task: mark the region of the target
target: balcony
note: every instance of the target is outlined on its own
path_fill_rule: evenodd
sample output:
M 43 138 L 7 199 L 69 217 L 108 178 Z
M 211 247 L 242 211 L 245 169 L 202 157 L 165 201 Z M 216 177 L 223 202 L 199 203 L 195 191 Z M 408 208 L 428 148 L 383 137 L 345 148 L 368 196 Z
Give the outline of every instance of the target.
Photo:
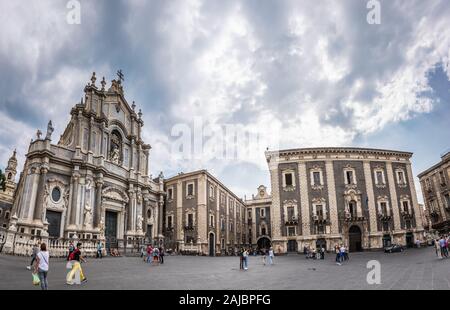
M 173 232 L 174 231 L 174 227 L 172 226 L 168 227 L 166 227 L 164 228 L 165 232 Z
M 390 218 L 392 218 L 390 214 L 384 213 L 380 213 L 378 216 L 381 221 L 388 221 L 392 219 Z
M 185 227 L 184 225 L 184 230 L 187 231 L 194 231 L 196 227 L 193 225 L 186 225 Z
M 430 212 L 431 217 L 433 218 L 437 218 L 439 217 L 439 213 L 436 211 L 438 210 L 432 209 Z
M 322 215 L 315 215 L 311 218 L 313 218 L 313 222 L 317 224 L 323 224 L 327 223 L 327 217 Z
M 294 216 L 292 217 L 291 217 L 287 219 L 286 220 L 285 225 L 298 225 L 298 218 Z
M 365 219 L 365 217 L 363 216 L 358 216 L 357 214 L 353 214 L 349 212 L 346 212 L 344 215 L 344 221 L 347 222 L 355 222 L 364 221 Z
M 402 211 L 400 212 L 402 217 L 406 219 L 408 218 L 412 218 L 412 214 L 408 213 L 410 212 L 404 211 Z

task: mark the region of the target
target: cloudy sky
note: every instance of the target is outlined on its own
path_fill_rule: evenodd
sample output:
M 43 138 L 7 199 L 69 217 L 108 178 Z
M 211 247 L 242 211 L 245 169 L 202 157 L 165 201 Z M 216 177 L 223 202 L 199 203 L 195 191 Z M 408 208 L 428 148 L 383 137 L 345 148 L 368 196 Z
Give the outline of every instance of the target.
M 367 0 L 323 1 L 251 0 L 241 1 L 187 0 L 171 1 L 111 0 L 81 1 L 81 24 L 67 23 L 67 0 L 38 0 L 18 1 L 0 0 L 0 169 L 4 167 L 13 149 L 17 148 L 21 167 L 30 140 L 38 127 L 44 132 L 48 121 L 52 119 L 55 129 L 54 137 L 60 137 L 68 121 L 70 108 L 83 96 L 82 91 L 93 71 L 111 81 L 119 68 L 125 73 L 125 94 L 129 102 L 134 100 L 144 114 L 144 139 L 153 146 L 150 167 L 154 176 L 163 170 L 166 176 L 201 168 L 207 168 L 239 195 L 252 195 L 259 184 L 269 185 L 269 175 L 264 158 L 264 149 L 322 146 L 353 146 L 394 149 L 414 152 L 413 167 L 415 175 L 439 161 L 441 153 L 450 147 L 450 7 L 447 0 L 381 1 L 381 23 L 373 26 L 367 22 Z M 191 158 L 179 159 L 174 154 L 177 126 L 195 127 L 194 120 L 212 128 L 233 127 L 246 134 L 257 134 L 262 138 L 251 155 L 225 159 L 214 157 L 214 150 L 222 140 L 205 132 L 204 149 Z M 232 144 L 233 138 L 226 138 L 224 143 Z M 275 132 L 276 139 L 267 136 Z

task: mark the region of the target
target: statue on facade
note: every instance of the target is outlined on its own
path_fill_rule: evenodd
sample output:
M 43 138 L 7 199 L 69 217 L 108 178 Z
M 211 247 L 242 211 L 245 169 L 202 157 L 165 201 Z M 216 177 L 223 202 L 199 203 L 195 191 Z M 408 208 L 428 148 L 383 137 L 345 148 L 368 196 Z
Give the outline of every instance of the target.
M 105 230 L 105 225 L 104 216 L 102 216 L 100 220 L 99 226 L 100 232 L 100 233 L 103 237 Z
M 120 157 L 119 154 L 119 150 L 118 148 L 114 148 L 111 153 L 110 158 L 111 156 L 111 161 L 115 164 L 119 164 Z
M 84 226 L 88 227 L 89 226 L 91 225 L 92 219 L 92 208 L 90 206 L 89 200 L 88 202 L 86 202 L 84 209 Z
M 46 140 L 51 140 L 51 136 L 54 130 L 54 127 L 52 125 L 52 121 L 50 120 L 47 127 Z
M 37 140 L 40 140 L 41 138 L 42 132 L 38 129 L 36 133 Z
M 138 231 L 142 231 L 143 217 L 140 215 L 138 215 L 137 220 L 137 229 Z

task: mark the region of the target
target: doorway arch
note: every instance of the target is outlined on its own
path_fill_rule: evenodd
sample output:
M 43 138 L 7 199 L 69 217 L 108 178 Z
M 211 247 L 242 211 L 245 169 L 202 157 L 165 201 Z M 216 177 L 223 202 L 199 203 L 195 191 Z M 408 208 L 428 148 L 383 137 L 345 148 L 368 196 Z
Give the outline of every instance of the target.
M 209 236 L 209 256 L 215 256 L 215 238 L 214 233 L 210 233 Z
M 357 252 L 362 251 L 362 234 L 361 230 L 359 226 L 354 225 L 350 227 L 348 235 L 349 235 L 349 251 L 352 252 Z
M 271 246 L 271 240 L 266 236 L 261 236 L 257 241 L 258 250 L 259 249 L 266 249 L 268 250 Z

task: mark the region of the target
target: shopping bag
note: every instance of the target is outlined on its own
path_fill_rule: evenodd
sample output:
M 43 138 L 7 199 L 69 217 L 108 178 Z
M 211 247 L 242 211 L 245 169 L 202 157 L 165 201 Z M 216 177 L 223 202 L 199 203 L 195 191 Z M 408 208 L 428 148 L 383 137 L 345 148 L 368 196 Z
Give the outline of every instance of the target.
M 68 270 L 72 269 L 73 266 L 72 261 L 68 261 L 66 265 L 66 269 L 70 269 Z
M 37 273 L 33 273 L 32 276 L 32 281 L 33 285 L 38 285 L 40 284 L 40 280 L 38 275 Z

